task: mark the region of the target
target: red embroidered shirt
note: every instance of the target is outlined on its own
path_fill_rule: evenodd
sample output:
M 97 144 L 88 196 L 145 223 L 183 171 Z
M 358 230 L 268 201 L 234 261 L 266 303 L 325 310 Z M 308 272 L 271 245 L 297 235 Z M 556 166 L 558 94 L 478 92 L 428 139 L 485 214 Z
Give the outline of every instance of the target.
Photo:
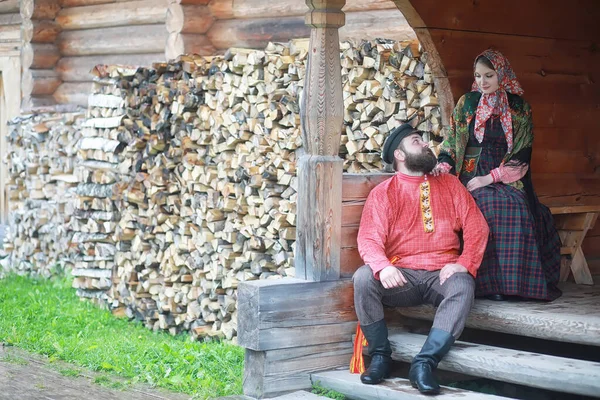
M 418 176 L 409 176 L 398 172 L 395 176 L 380 184 L 371 191 L 363 209 L 358 237 L 359 252 L 364 262 L 370 266 L 377 278 L 381 270 L 390 265 L 411 269 L 440 270 L 448 263 L 457 263 L 466 267 L 469 273 L 475 277 L 482 260 L 488 239 L 489 229 L 485 220 L 471 195 L 455 176 L 449 174 Z M 460 251 L 460 231 L 462 231 L 464 242 L 462 253 Z

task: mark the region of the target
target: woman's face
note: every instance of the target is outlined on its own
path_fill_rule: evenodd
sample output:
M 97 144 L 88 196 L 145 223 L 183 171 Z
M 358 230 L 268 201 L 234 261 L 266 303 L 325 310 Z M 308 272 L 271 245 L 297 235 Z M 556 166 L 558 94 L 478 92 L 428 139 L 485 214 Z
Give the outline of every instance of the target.
M 499 87 L 498 80 L 498 76 L 496 72 L 480 62 L 478 62 L 475 67 L 475 71 L 474 73 L 476 82 L 481 91 L 486 94 L 494 93 Z

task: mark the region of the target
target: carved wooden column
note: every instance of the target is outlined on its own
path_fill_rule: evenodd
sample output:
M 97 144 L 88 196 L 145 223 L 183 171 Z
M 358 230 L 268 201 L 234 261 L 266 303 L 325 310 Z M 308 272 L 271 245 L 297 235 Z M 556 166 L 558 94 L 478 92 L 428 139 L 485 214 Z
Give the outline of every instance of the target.
M 343 104 L 341 78 L 340 53 L 338 28 L 345 24 L 345 15 L 341 10 L 346 0 L 306 0 L 309 10 L 306 15 L 306 24 L 311 27 L 310 45 L 302 105 L 302 129 L 303 143 L 306 154 L 299 158 L 299 178 L 297 235 L 295 263 L 296 277 L 311 281 L 326 281 L 339 279 L 340 266 L 341 208 L 342 172 L 343 161 L 338 157 L 343 119 Z

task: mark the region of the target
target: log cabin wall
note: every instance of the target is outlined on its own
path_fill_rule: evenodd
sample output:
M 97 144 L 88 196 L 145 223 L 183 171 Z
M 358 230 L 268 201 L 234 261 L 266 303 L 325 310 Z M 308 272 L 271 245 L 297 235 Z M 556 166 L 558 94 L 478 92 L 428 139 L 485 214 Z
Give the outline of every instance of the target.
M 535 138 L 532 165 L 534 184 L 538 194 L 547 203 L 558 205 L 573 204 L 598 204 L 600 200 L 600 141 L 597 136 L 600 129 L 600 30 L 597 25 L 600 18 L 600 5 L 594 0 L 574 0 L 567 5 L 561 0 L 547 0 L 542 7 L 538 1 L 507 0 L 502 2 L 458 0 L 445 3 L 441 8 L 437 0 L 394 0 L 413 28 L 426 50 L 437 54 L 439 63 L 438 79 L 448 81 L 452 96 L 445 96 L 449 103 L 445 108 L 446 116 L 460 96 L 469 90 L 472 80 L 472 62 L 481 51 L 491 47 L 500 50 L 509 60 L 525 91 L 524 98 L 532 105 L 535 128 Z M 594 273 L 600 274 L 600 226 L 588 234 L 584 247 Z
M 168 3 L 164 0 L 60 0 L 62 8 L 57 14 L 56 22 L 62 30 L 56 41 L 61 57 L 55 69 L 63 82 L 54 93 L 54 99 L 59 103 L 67 103 L 87 105 L 87 99 L 90 93 L 92 77 L 89 72 L 96 64 L 105 64 L 150 65 L 154 62 L 165 61 L 164 51 L 168 33 L 165 27 Z

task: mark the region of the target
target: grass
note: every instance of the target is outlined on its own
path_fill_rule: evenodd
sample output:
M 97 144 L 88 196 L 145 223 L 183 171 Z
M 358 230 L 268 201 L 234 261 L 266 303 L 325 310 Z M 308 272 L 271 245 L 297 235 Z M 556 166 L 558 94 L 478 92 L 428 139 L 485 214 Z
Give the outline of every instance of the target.
M 343 394 L 333 390 L 324 387 L 319 383 L 321 382 L 317 382 L 313 384 L 312 388 L 311 393 L 336 400 L 346 400 L 346 396 Z
M 10 276 L 0 282 L 0 341 L 36 353 L 46 355 L 52 359 L 60 359 L 92 370 L 125 377 L 130 385 L 139 382 L 176 391 L 194 395 L 194 398 L 203 399 L 242 393 L 243 348 L 222 342 L 192 342 L 186 334 L 174 337 L 162 332 L 153 332 L 145 328 L 141 324 L 115 318 L 109 311 L 102 310 L 90 303 L 81 301 L 70 287 L 67 280 L 49 280 Z M 97 378 L 99 384 L 112 385 L 112 380 L 108 376 Z M 75 374 L 66 370 L 63 374 Z

